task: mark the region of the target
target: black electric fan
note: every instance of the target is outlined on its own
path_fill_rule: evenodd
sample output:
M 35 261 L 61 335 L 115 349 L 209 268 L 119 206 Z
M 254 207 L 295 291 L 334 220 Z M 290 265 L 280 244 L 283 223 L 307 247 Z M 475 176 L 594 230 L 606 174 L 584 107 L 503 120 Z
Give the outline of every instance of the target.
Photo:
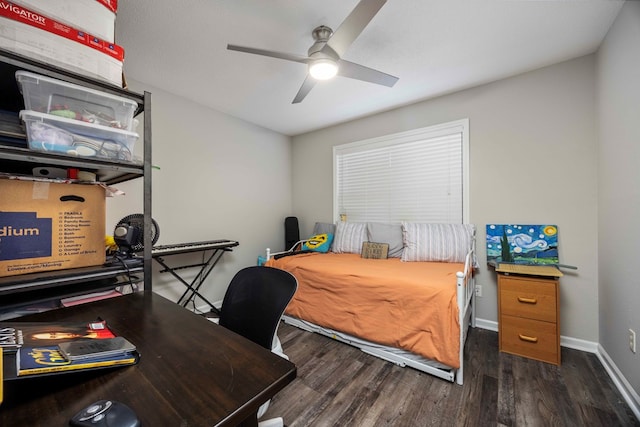
M 121 219 L 115 227 L 114 234 L 114 240 L 119 249 L 118 252 L 120 256 L 131 259 L 135 257 L 135 253 L 140 252 L 144 249 L 144 235 L 145 231 L 144 224 L 144 214 L 131 214 Z M 159 237 L 159 228 L 157 222 L 151 218 L 151 235 L 152 245 L 155 245 Z

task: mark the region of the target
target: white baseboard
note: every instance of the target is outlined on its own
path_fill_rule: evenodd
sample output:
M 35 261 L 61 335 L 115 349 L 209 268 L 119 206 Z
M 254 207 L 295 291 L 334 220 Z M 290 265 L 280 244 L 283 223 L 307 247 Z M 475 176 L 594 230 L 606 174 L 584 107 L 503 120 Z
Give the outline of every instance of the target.
M 635 415 L 638 420 L 640 420 L 640 397 L 617 367 L 602 346 L 598 345 L 597 348 L 597 355 L 605 369 Z
M 577 350 L 596 354 L 616 387 L 632 410 L 636 417 L 640 420 L 640 398 L 638 394 L 632 387 L 599 343 L 584 340 L 565 336 L 561 336 L 561 346 Z M 484 319 L 476 318 L 476 327 L 496 332 L 498 331 L 498 322 Z
M 560 341 L 561 346 L 573 349 L 587 352 L 592 353 L 598 353 L 598 348 L 599 344 L 595 342 L 588 341 L 571 337 L 561 336 Z
M 476 327 L 483 329 L 488 330 L 495 332 L 498 332 L 498 324 L 496 321 L 492 321 L 484 319 L 476 318 Z

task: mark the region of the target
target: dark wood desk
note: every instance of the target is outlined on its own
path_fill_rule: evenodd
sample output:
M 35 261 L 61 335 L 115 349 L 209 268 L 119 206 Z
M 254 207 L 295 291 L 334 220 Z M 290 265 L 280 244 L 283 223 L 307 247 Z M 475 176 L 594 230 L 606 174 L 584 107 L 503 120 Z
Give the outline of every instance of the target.
M 267 401 L 296 377 L 295 365 L 246 339 L 197 315 L 158 295 L 151 293 L 139 293 L 24 317 L 23 321 L 85 321 L 102 317 L 118 333 L 135 343 L 142 357 L 137 365 L 90 372 L 70 373 L 40 378 L 24 378 L 5 382 L 4 402 L 0 406 L 0 426 L 66 426 L 73 415 L 91 403 L 101 399 L 119 400 L 129 406 L 135 411 L 145 427 L 158 426 L 220 426 L 257 425 L 256 414 L 261 404 Z

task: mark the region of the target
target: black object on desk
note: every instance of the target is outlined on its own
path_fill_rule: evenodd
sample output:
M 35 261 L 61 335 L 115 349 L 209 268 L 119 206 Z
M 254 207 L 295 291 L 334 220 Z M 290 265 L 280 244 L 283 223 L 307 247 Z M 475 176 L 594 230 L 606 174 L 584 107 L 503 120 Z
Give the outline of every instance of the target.
M 201 285 L 211 272 L 225 252 L 232 251 L 233 247 L 238 246 L 239 242 L 235 241 L 223 239 L 224 240 L 214 240 L 156 246 L 152 248 L 152 257 L 164 268 L 160 273 L 168 272 L 187 287 L 187 288 L 177 302 L 184 307 L 197 296 L 209 305 L 212 311 L 219 315 L 220 311 L 199 292 Z M 186 264 L 170 267 L 165 261 L 163 257 L 194 252 L 206 252 L 211 251 L 207 259 L 201 263 L 195 264 Z M 188 268 L 201 268 L 190 284 L 175 271 Z
M 140 422 L 133 411 L 127 406 L 120 402 L 108 400 L 101 400 L 95 402 L 83 409 L 71 418 L 69 425 L 73 427 L 140 427 Z

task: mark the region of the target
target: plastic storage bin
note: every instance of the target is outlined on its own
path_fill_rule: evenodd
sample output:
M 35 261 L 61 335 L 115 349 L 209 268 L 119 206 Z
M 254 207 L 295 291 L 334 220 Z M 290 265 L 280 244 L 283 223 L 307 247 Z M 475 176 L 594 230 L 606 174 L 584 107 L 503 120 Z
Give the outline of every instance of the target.
M 134 131 L 138 121 L 133 118 L 138 104 L 133 100 L 87 88 L 25 71 L 17 71 L 15 75 L 20 90 L 23 96 L 26 110 L 51 114 L 57 116 L 128 131 Z
M 34 111 L 24 110 L 20 112 L 20 117 L 25 123 L 28 144 L 30 149 L 39 151 L 65 154 L 70 156 L 103 158 L 118 161 L 132 162 L 135 143 L 139 137 L 137 133 L 116 129 Z

